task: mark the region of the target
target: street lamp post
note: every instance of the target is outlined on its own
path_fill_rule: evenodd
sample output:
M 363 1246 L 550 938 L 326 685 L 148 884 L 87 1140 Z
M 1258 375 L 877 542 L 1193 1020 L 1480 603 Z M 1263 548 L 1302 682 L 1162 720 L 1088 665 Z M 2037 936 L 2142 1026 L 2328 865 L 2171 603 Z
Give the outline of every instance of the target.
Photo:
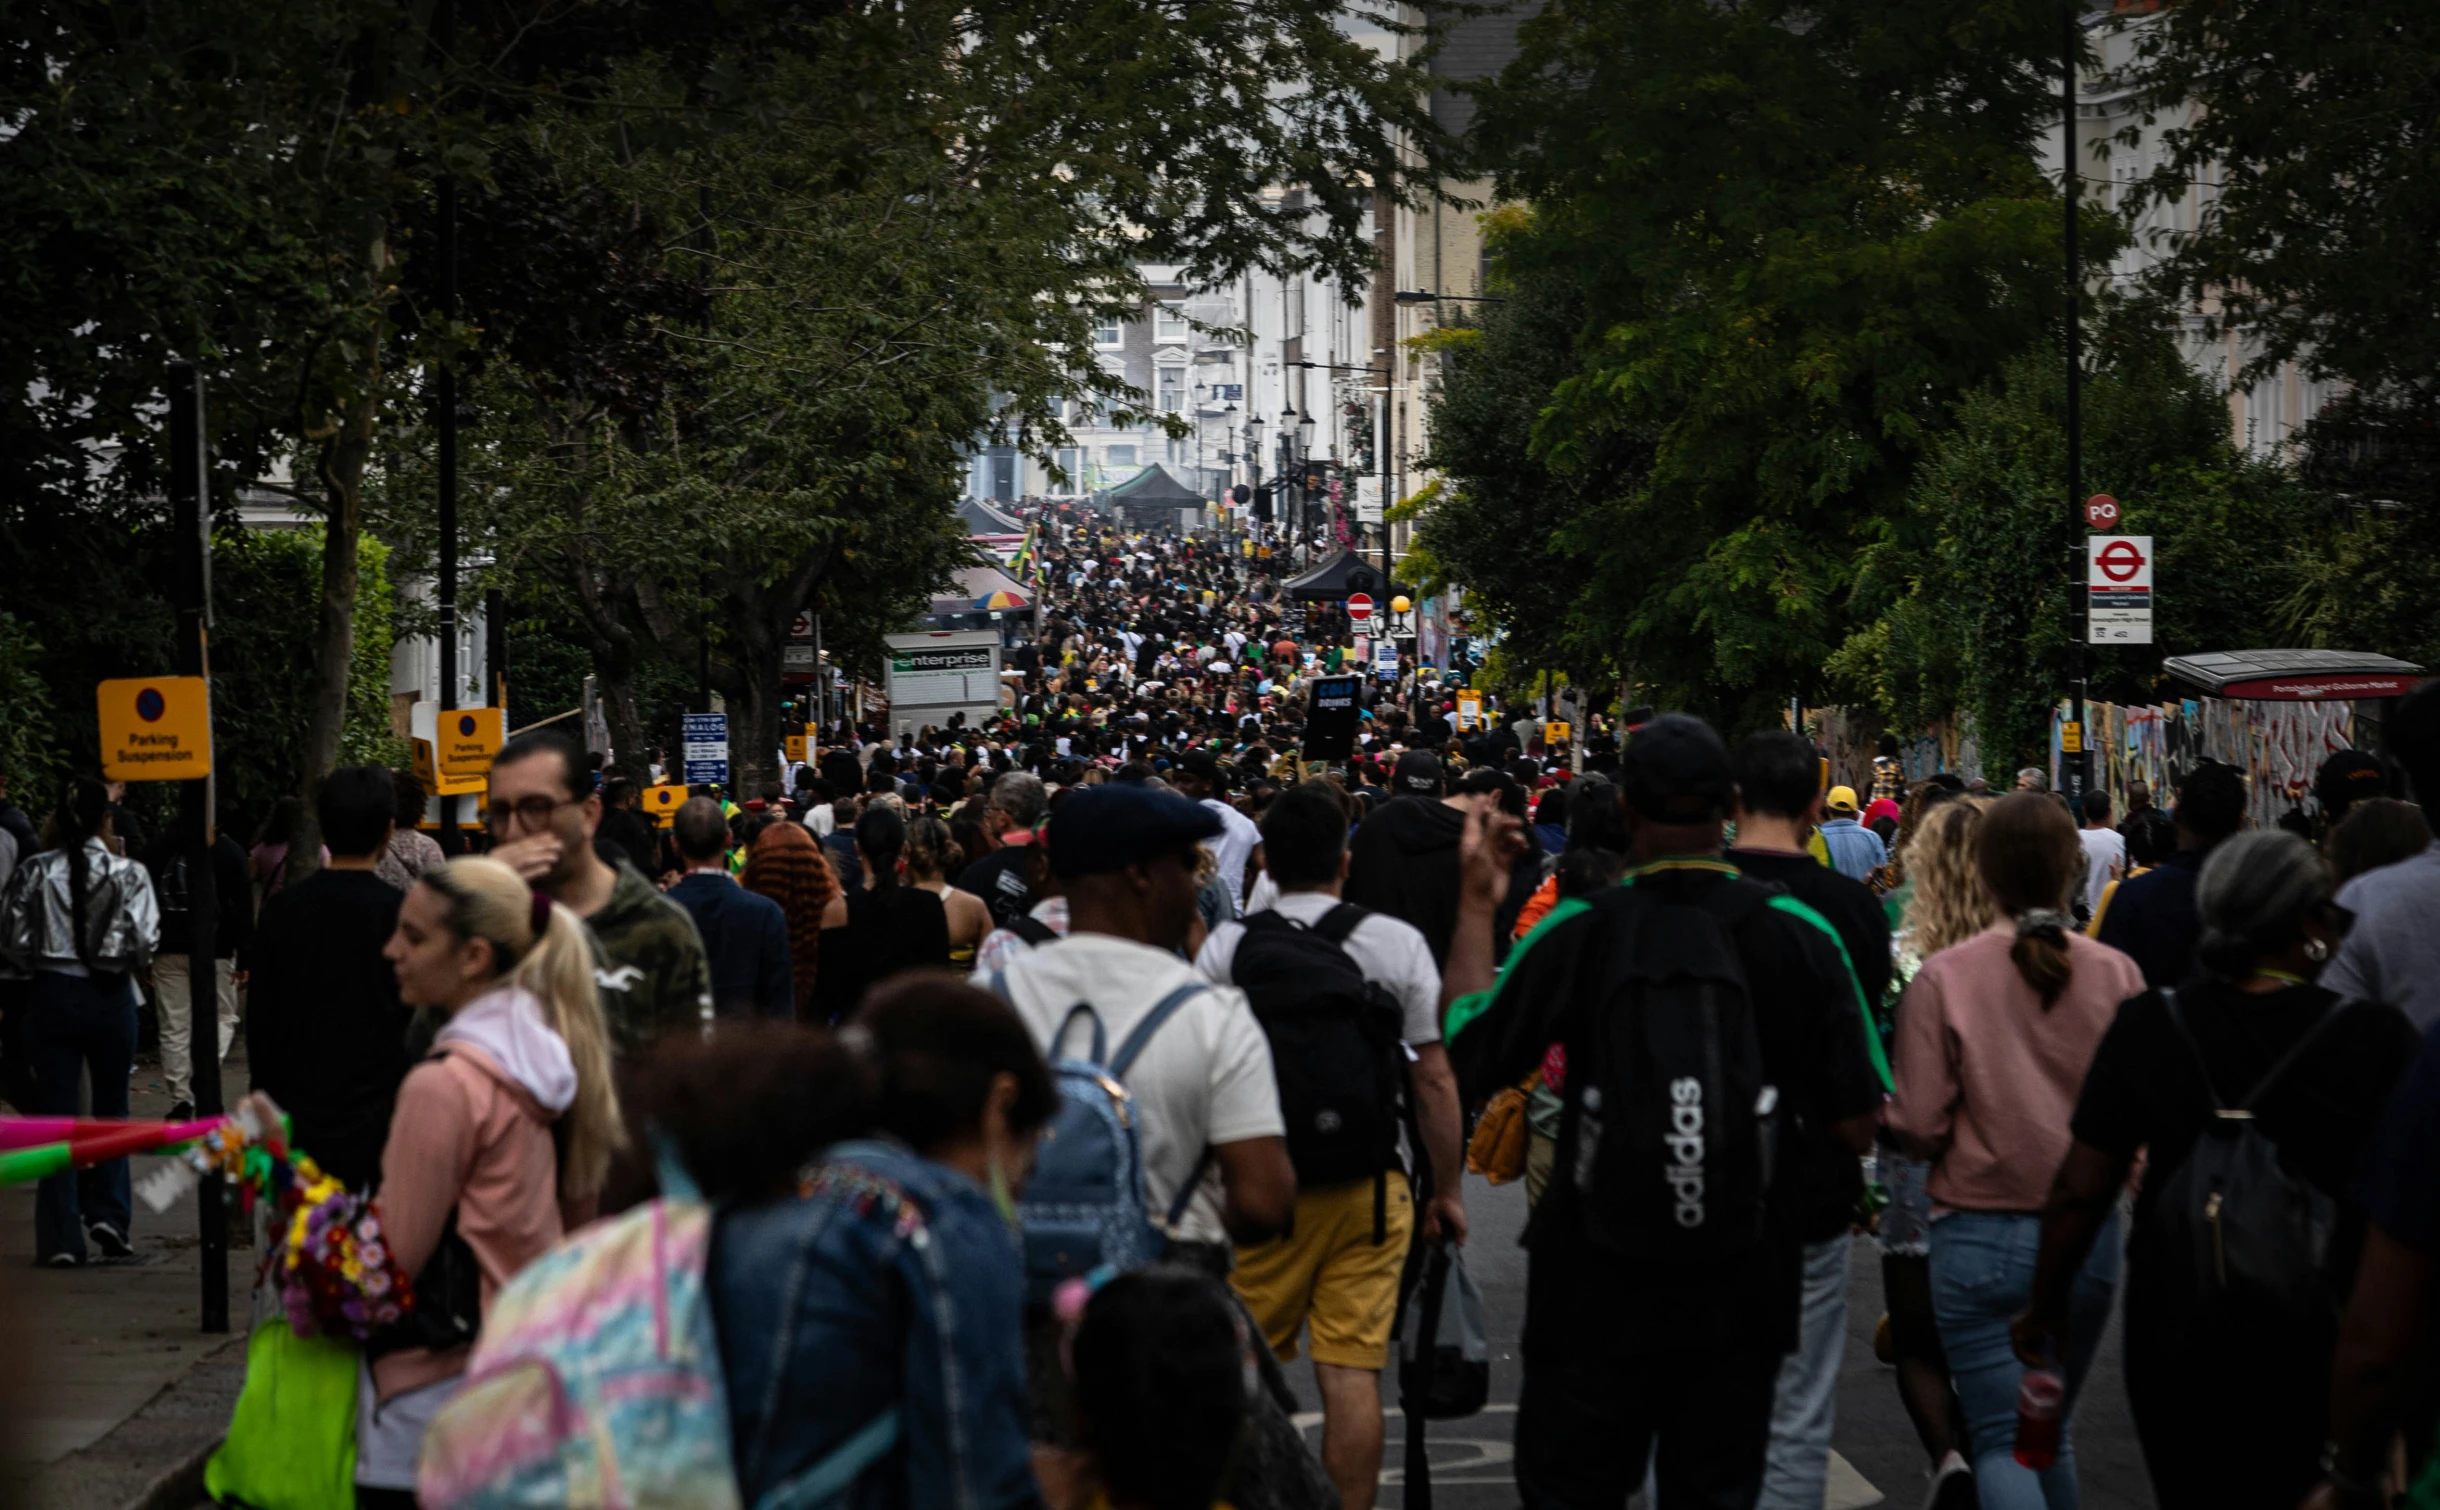
M 1249 462 L 1252 488 L 1256 499 L 1260 496 L 1261 478 L 1262 444 L 1265 425 L 1258 412 L 1250 412 L 1243 426 L 1245 452 Z
M 1289 517 L 1289 535 L 1292 549 L 1302 543 L 1305 532 L 1306 491 L 1303 478 L 1297 467 L 1295 448 L 1298 435 L 1298 412 L 1291 407 L 1283 411 L 1279 424 L 1278 443 L 1278 466 L 1282 488 L 1293 486 L 1296 500 L 1294 512 Z
M 1304 505 L 1303 513 L 1307 516 L 1303 521 L 1310 541 L 1310 531 L 1315 527 L 1311 518 L 1312 509 L 1311 464 L 1314 440 L 1318 426 L 1310 398 L 1305 410 L 1297 421 L 1300 497 Z M 1308 542 L 1306 561 L 1309 568 L 1317 557 L 1314 547 Z

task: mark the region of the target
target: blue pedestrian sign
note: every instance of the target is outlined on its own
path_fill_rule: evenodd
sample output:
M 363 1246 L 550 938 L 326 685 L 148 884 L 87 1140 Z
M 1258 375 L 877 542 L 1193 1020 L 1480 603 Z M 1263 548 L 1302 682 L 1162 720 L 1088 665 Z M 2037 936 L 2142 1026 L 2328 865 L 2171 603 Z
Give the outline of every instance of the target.
M 729 753 L 728 720 L 726 713 L 682 714 L 682 757 L 684 780 L 689 785 L 716 784 L 726 788 L 729 783 Z

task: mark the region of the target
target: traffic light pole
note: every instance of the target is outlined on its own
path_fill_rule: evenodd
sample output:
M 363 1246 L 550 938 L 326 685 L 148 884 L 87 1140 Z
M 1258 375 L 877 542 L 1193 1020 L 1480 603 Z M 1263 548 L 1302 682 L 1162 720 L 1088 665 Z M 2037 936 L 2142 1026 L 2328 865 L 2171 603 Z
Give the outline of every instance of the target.
M 178 671 L 183 675 L 209 678 L 210 576 L 210 520 L 203 378 L 193 366 L 181 362 L 169 368 L 169 491 L 172 513 L 172 561 Z M 188 856 L 188 879 L 191 1096 L 197 1118 L 214 1117 L 224 1112 L 219 1055 L 217 932 L 218 914 L 214 778 L 181 782 L 181 816 Z M 202 1332 L 229 1332 L 227 1229 L 224 1180 L 216 1174 L 204 1177 L 198 1185 Z
M 2063 6 L 2063 166 L 2066 378 L 2065 401 L 2066 484 L 2069 515 L 2069 624 L 2068 673 L 2074 748 L 2061 754 L 2064 791 L 2081 822 L 2083 797 L 2088 783 L 2090 738 L 2086 725 L 2087 645 L 2089 634 L 2088 544 L 2081 477 L 2081 352 L 2080 307 L 2081 281 L 2077 216 L 2080 193 L 2077 120 L 2077 72 L 2080 61 L 2080 35 L 2076 6 Z

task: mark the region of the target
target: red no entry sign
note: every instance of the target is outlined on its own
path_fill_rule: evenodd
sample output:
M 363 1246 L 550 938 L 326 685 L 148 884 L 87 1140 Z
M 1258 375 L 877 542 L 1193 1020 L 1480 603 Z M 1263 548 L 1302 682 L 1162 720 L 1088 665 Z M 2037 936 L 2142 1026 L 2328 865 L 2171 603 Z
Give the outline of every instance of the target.
M 2099 575 L 2111 583 L 2132 583 L 2148 564 L 2148 552 L 2129 538 L 2120 537 L 2109 541 L 2096 550 L 2093 562 Z
M 2103 492 L 2088 498 L 2085 509 L 2089 527 L 2100 530 L 2115 529 L 2121 518 L 2121 511 L 2117 499 Z
M 1366 594 L 1358 593 L 1350 596 L 1345 603 L 1346 612 L 1351 622 L 1360 623 L 1366 622 L 1373 613 L 1374 600 Z

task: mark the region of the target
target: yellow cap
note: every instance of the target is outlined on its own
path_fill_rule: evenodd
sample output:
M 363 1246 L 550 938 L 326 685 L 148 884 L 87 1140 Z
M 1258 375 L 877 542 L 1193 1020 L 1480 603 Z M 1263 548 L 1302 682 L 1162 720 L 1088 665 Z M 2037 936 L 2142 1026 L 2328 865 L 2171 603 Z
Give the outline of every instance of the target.
M 1830 811 L 1839 812 L 1854 813 L 1858 806 L 1856 794 L 1852 787 L 1841 785 L 1832 787 L 1826 796 L 1826 806 Z

